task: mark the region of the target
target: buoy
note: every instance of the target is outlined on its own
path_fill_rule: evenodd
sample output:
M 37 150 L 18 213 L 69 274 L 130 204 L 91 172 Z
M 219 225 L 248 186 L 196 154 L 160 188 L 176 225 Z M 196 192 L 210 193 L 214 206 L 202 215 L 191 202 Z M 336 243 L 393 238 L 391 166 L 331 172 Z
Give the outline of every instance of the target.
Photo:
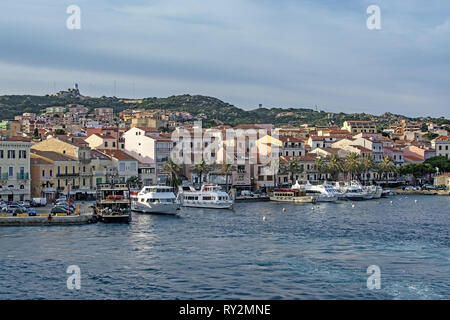
M 262 220 L 265 221 L 266 221 L 266 217 L 264 215 Z
M 355 208 L 355 204 L 352 204 L 352 208 Z
M 285 212 L 287 210 L 284 208 L 282 208 L 282 211 Z
M 314 210 L 316 208 L 313 207 L 310 209 Z
M 391 206 L 393 203 L 392 199 L 390 202 Z
M 418 201 L 417 199 L 414 200 L 416 204 Z

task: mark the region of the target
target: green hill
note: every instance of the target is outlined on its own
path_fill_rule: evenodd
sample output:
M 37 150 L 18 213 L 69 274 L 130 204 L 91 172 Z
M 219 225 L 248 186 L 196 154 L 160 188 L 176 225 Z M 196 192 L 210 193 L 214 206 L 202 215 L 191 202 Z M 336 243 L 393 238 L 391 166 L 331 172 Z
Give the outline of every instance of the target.
M 416 120 L 402 116 L 387 113 L 380 116 L 376 116 L 364 113 L 356 113 L 350 114 L 319 111 L 307 108 L 260 108 L 252 110 L 244 110 L 216 98 L 198 95 L 181 95 L 164 98 L 151 97 L 143 99 L 142 103 L 136 104 L 128 104 L 115 97 L 102 97 L 98 98 L 84 97 L 68 97 L 17 95 L 0 96 L 0 108 L 1 112 L 0 119 L 10 119 L 25 112 L 41 113 L 48 106 L 63 106 L 69 104 L 83 104 L 91 110 L 97 107 L 111 107 L 117 112 L 130 108 L 163 109 L 188 112 L 194 115 L 204 114 L 208 117 L 204 122 L 205 127 L 222 123 L 232 125 L 252 123 L 271 123 L 277 125 L 297 125 L 307 123 L 319 125 L 335 124 L 339 126 L 346 120 L 375 120 L 382 128 L 403 119 Z M 438 119 L 420 118 L 420 121 L 432 121 L 449 124 L 449 120 L 442 117 Z

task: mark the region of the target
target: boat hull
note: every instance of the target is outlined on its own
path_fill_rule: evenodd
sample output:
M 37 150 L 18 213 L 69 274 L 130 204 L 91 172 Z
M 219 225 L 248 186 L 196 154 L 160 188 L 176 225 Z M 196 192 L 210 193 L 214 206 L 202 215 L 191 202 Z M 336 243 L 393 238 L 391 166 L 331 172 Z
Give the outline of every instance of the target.
M 99 214 L 98 217 L 98 221 L 105 223 L 130 223 L 131 221 L 131 214 L 123 215 L 105 215 Z
M 192 203 L 184 201 L 182 205 L 184 207 L 198 208 L 213 209 L 232 209 L 233 205 L 233 203 Z
M 317 201 L 317 197 L 315 196 L 307 196 L 291 197 L 273 196 L 269 198 L 272 201 L 281 202 L 285 202 L 304 203 L 314 203 Z
M 170 204 L 146 204 L 140 203 L 136 201 L 132 201 L 131 207 L 132 211 L 133 211 L 145 214 L 150 214 L 171 215 L 176 215 L 180 207 L 180 205 L 176 203 Z

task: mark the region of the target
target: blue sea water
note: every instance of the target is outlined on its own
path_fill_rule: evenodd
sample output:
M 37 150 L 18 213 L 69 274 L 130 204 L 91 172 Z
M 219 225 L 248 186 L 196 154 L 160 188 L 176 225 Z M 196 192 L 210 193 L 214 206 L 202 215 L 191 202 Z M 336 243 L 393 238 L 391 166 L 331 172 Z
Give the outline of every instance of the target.
M 0 299 L 450 299 L 450 197 L 426 196 L 395 197 L 356 203 L 354 209 L 351 202 L 311 204 L 296 204 L 265 202 L 236 204 L 234 211 L 201 209 L 183 209 L 178 217 L 153 216 L 134 214 L 132 223 L 128 225 L 100 224 L 77 226 L 33 227 L 0 227 Z M 78 265 L 81 271 L 81 290 L 68 290 L 66 283 L 68 276 L 66 270 L 69 265 Z M 378 265 L 381 271 L 381 289 L 368 290 L 367 285 L 367 268 L 371 265 Z

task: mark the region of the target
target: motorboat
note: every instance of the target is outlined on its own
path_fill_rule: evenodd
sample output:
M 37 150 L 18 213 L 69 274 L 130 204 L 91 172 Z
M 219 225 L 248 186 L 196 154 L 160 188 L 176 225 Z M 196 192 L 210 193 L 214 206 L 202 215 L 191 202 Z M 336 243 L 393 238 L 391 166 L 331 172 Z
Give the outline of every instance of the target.
M 339 191 L 335 189 L 332 185 L 326 183 L 319 185 L 313 185 L 308 182 L 304 185 L 300 185 L 297 180 L 295 185 L 292 186 L 292 189 L 301 189 L 305 191 L 306 195 L 317 196 L 317 202 L 334 202 L 338 200 Z
M 100 222 L 111 223 L 128 223 L 131 221 L 130 198 L 129 187 L 125 184 L 111 183 L 97 184 L 97 199 L 94 208 L 94 212 L 97 218 Z
M 234 202 L 227 193 L 222 190 L 221 187 L 215 184 L 204 184 L 199 191 L 195 189 L 191 186 L 179 186 L 178 200 L 182 207 L 187 207 L 203 208 L 216 209 L 231 209 Z
M 172 187 L 166 186 L 144 186 L 139 192 L 133 191 L 131 196 L 132 200 L 131 203 L 131 207 L 132 211 L 148 214 L 153 214 L 176 215 L 178 210 L 181 208 L 174 193 Z

